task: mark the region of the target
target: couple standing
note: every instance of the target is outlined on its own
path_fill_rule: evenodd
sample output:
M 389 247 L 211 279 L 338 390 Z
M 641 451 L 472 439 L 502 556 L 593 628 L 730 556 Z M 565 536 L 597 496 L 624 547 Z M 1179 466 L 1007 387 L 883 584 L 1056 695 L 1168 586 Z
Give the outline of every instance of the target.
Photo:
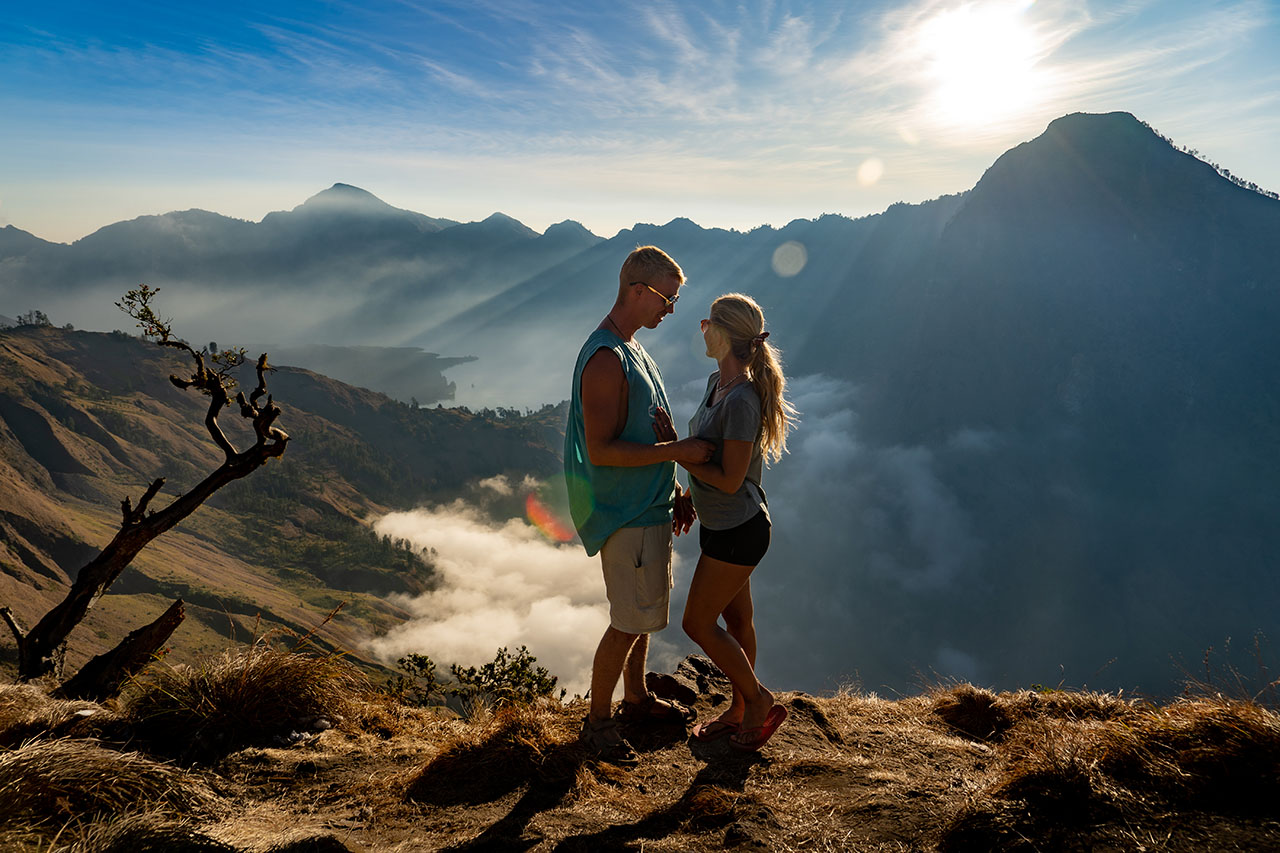
M 703 741 L 729 736 L 734 748 L 758 750 L 785 720 L 786 710 L 756 678 L 750 575 L 769 547 L 770 519 L 760 483 L 764 458 L 780 457 L 795 411 L 783 397 L 785 382 L 758 305 L 750 297 L 732 293 L 716 299 L 702 325 L 707 355 L 718 362 L 690 426 L 690 438 L 677 439 L 660 371 L 633 335 L 641 328 L 655 329 L 674 308 L 685 279 L 680 266 L 659 248 L 648 246 L 634 250 L 622 265 L 616 302 L 580 350 L 575 369 L 564 458 L 572 518 L 589 556 L 600 552 L 611 619 L 593 660 L 590 712 L 583 725 L 582 740 L 599 758 L 621 765 L 635 765 L 637 756 L 618 729 L 612 713 L 612 696 L 620 676 L 625 687 L 619 718 L 638 721 L 690 723 L 692 711 L 649 694 L 643 679 L 650 634 L 667 626 L 672 565 L 672 533 L 686 533 L 698 518 L 701 551 L 683 615 L 683 627 L 733 683 L 733 702 L 718 718 L 694 727 L 694 737 Z M 682 491 L 675 477 L 676 462 L 689 472 L 690 488 Z

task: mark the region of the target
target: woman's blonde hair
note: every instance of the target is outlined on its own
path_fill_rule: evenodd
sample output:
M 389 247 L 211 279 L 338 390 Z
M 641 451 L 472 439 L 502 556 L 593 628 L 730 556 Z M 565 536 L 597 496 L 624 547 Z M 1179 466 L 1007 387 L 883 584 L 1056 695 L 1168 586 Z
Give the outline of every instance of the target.
M 797 418 L 798 412 L 784 396 L 786 384 L 778 349 L 765 339 L 770 335 L 764 329 L 764 317 L 761 307 L 748 295 L 731 292 L 718 298 L 710 306 L 709 320 L 727 332 L 734 355 L 745 364 L 748 378 L 760 398 L 762 413 L 762 450 L 764 458 L 770 462 L 777 461 L 786 450 L 787 434 Z

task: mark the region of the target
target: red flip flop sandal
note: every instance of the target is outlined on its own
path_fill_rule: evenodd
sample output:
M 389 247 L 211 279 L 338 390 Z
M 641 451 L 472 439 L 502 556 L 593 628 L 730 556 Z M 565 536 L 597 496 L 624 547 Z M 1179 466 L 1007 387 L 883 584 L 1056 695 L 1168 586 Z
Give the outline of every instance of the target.
M 788 712 L 784 705 L 775 704 L 770 710 L 763 725 L 759 727 L 748 729 L 741 729 L 730 737 L 730 745 L 737 750 L 749 752 L 761 749 L 787 718 Z
M 700 723 L 693 728 L 692 733 L 693 738 L 700 742 L 712 742 L 736 733 L 740 730 L 740 724 L 733 722 L 714 719 L 705 723 Z

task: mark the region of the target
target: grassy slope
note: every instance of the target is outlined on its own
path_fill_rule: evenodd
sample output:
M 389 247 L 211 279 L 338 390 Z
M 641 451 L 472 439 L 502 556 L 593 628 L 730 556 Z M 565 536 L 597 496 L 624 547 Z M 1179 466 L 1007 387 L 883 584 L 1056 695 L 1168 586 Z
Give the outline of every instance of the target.
M 469 482 L 500 473 L 545 475 L 556 467 L 557 413 L 499 420 L 452 410 L 418 410 L 305 371 L 285 369 L 271 376 L 271 390 L 285 411 L 280 423 L 293 437 L 286 456 L 221 492 L 177 528 L 147 547 L 73 636 L 67 662 L 71 667 L 106 649 L 180 595 L 188 604 L 188 619 L 171 641 L 176 659 L 185 660 L 277 625 L 303 632 L 315 625 L 340 601 L 348 602 L 343 617 L 324 626 L 321 642 L 355 651 L 364 637 L 391 627 L 407 615 L 386 599 L 386 592 L 420 592 L 432 583 L 432 568 L 424 556 L 374 536 L 363 521 L 387 510 L 456 497 Z M 174 388 L 166 377 L 189 366 L 173 353 L 129 337 L 38 328 L 0 331 L 0 597 L 28 627 L 57 600 L 72 574 L 115 533 L 122 498 L 136 499 L 155 476 L 169 478 L 158 502 L 190 486 L 219 463 L 219 454 L 202 426 L 206 398 Z M 231 408 L 220 421 L 234 442 L 246 442 L 247 431 Z M 3 642 L 0 655 L 12 655 L 12 646 Z

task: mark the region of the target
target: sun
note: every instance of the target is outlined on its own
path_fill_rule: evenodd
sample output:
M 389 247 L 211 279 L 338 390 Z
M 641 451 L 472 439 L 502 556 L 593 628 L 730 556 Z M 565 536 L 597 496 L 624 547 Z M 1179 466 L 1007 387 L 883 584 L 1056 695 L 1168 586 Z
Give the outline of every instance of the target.
M 934 114 L 945 123 L 970 126 L 992 122 L 1018 114 L 1035 105 L 1043 90 L 1041 76 L 1036 67 L 1040 54 L 1040 47 L 1034 30 L 1026 18 L 1033 3 L 1028 0 L 996 0 L 969 3 L 938 13 L 924 22 L 918 31 L 917 44 L 924 61 L 924 71 L 931 85 Z

